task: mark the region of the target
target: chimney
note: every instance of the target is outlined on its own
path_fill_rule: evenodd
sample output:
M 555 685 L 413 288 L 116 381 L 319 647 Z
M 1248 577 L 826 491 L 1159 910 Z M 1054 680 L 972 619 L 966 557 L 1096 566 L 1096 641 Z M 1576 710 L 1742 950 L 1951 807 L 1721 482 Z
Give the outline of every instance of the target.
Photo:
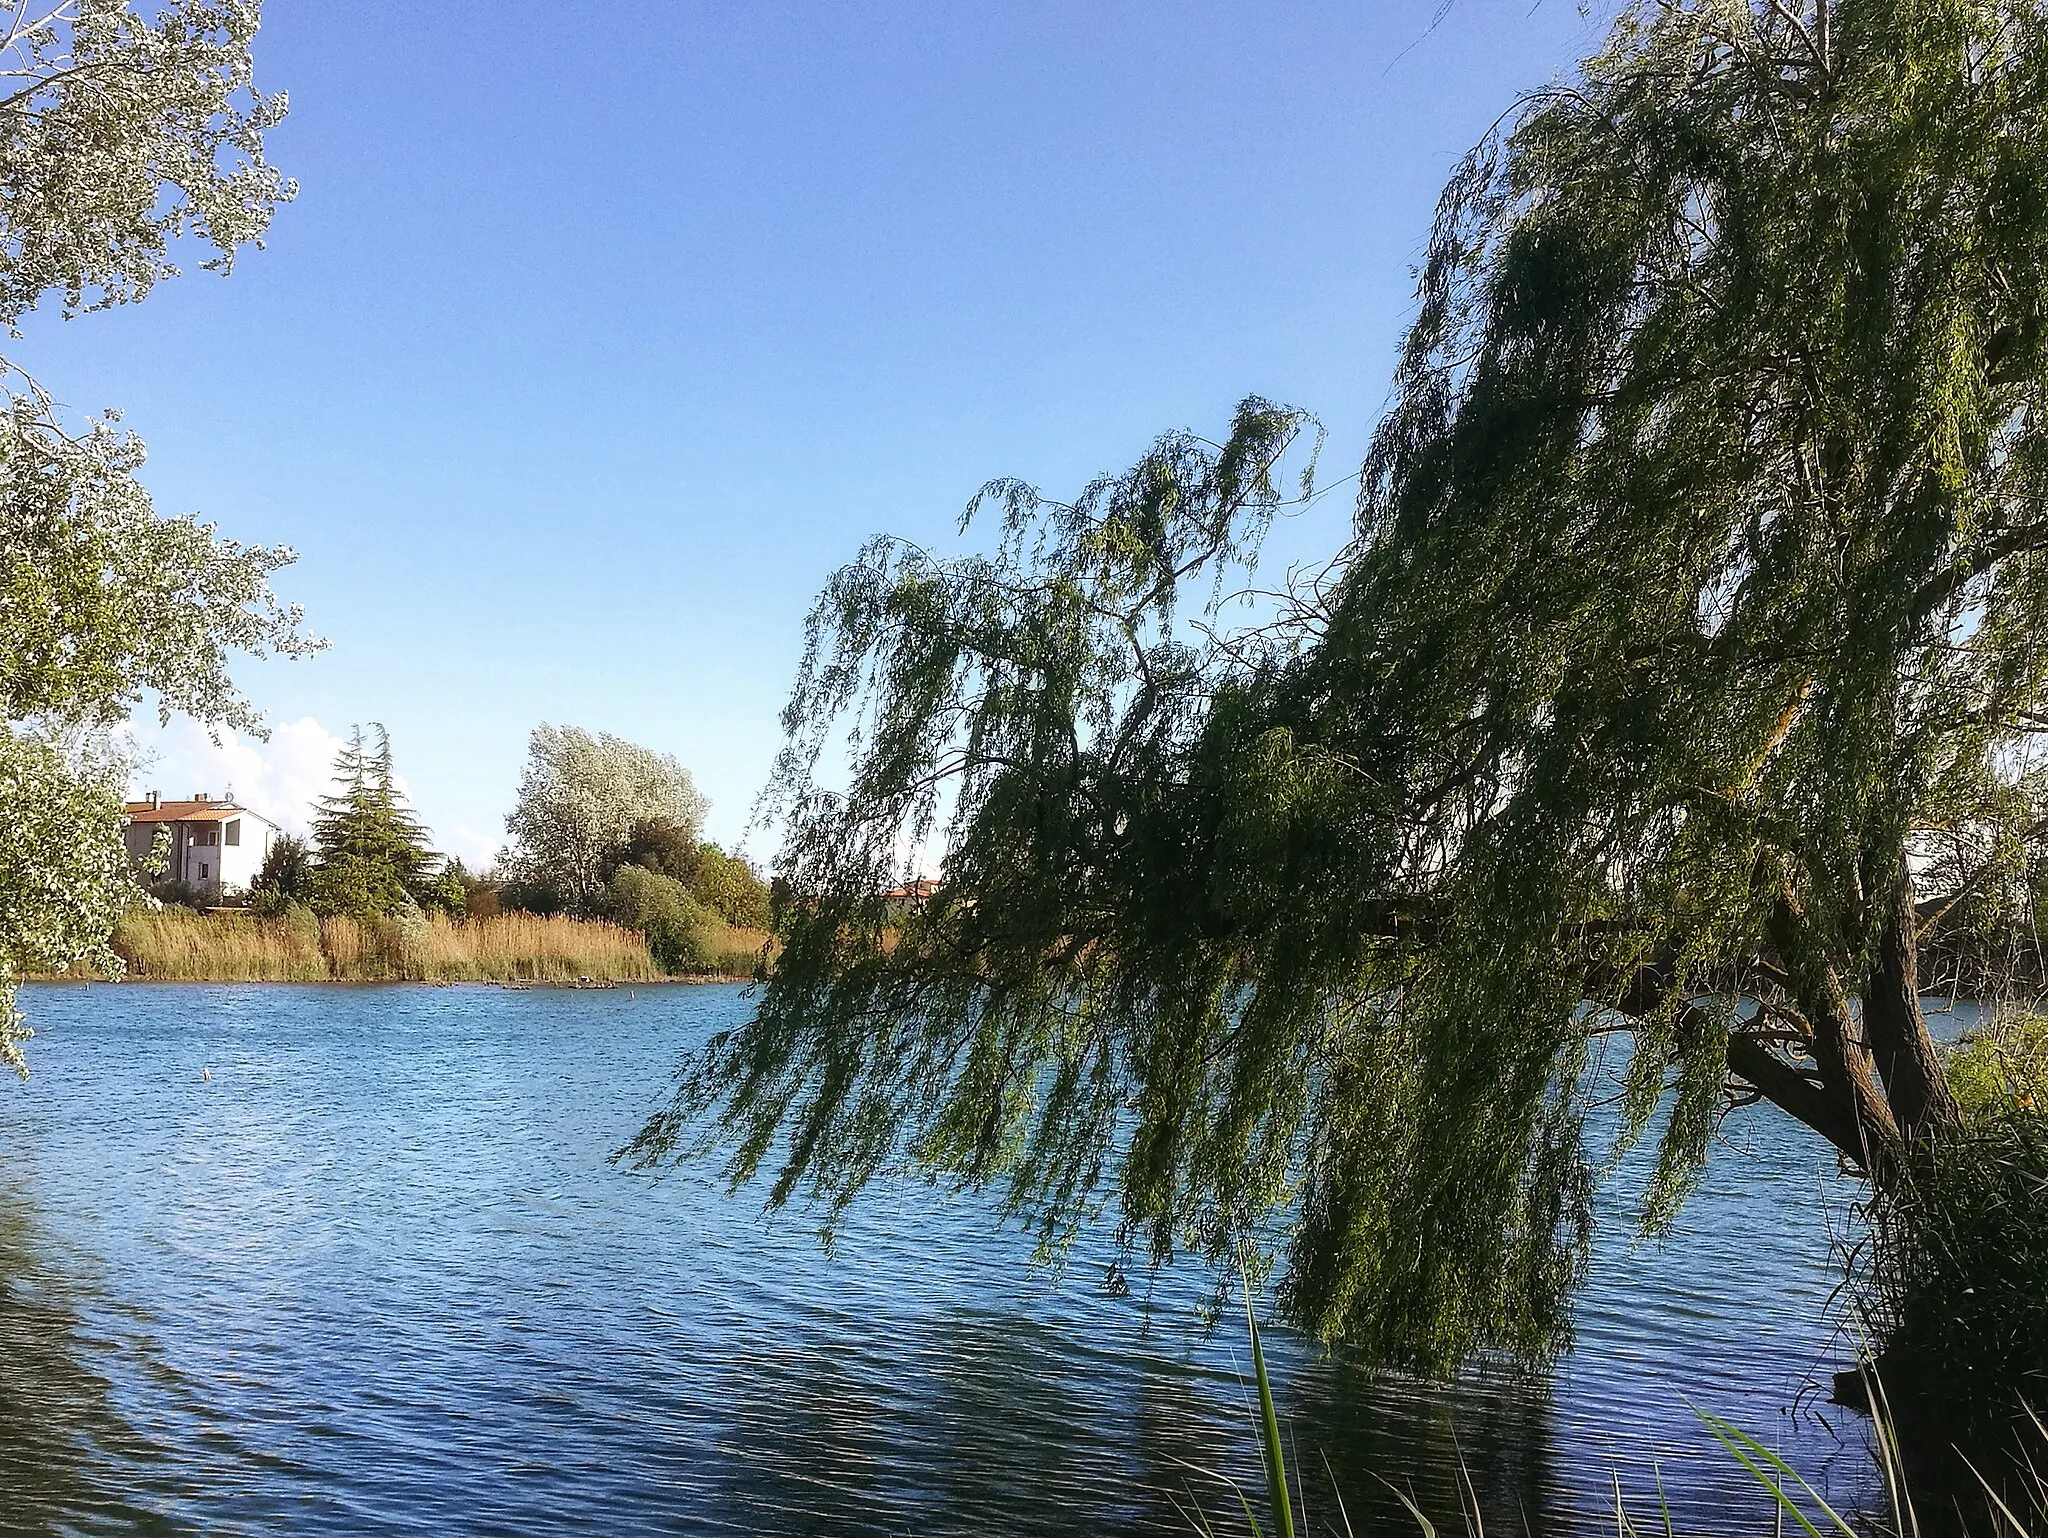
M 160 792 L 152 790 L 148 793 L 147 800 L 152 810 L 156 810 L 160 808 Z
M 194 794 L 194 800 L 203 806 L 209 799 L 208 792 L 200 791 Z

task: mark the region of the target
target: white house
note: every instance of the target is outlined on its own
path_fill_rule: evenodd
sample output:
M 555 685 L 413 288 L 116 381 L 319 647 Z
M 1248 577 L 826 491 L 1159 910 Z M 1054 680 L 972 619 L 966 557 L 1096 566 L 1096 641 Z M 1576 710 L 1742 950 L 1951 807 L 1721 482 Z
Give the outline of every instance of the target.
M 202 904 L 218 904 L 244 897 L 256 878 L 280 832 L 273 823 L 227 799 L 216 799 L 201 791 L 188 801 L 165 800 L 154 790 L 144 800 L 126 803 L 125 844 L 138 869 L 149 855 L 160 830 L 170 830 L 170 864 L 167 873 L 153 881 L 182 883 Z

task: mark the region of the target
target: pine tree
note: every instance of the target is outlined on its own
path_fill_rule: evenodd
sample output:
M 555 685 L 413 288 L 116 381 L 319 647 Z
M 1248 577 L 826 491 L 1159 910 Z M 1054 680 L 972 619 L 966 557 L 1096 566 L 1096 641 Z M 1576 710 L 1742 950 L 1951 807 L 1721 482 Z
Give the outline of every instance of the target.
M 313 830 L 319 865 L 312 882 L 312 904 L 318 911 L 363 916 L 387 914 L 416 903 L 418 891 L 432 881 L 441 863 L 427 845 L 425 829 L 396 789 L 389 736 L 382 724 L 371 723 L 370 734 L 358 725 L 334 763 L 338 790 L 319 799 Z

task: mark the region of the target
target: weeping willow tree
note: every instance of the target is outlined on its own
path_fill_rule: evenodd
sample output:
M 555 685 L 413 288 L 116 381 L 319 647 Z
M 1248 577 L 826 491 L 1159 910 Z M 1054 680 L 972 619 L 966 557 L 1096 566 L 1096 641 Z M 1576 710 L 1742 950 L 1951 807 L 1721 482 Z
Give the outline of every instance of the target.
M 1586 1257 L 1590 1196 L 1613 1145 L 1588 1135 L 1588 1054 L 1626 1039 L 1620 1141 L 1655 1140 L 1645 1222 L 1669 1222 L 1725 1116 L 1762 1101 L 1789 1113 L 1879 1189 L 1954 1110 L 1919 1002 L 1932 928 L 2019 901 L 2048 796 L 2028 746 L 2048 724 L 2048 353 L 2048 15 L 2024 0 L 1701 0 L 1632 10 L 1572 81 L 1528 101 L 1457 170 L 1440 204 L 1392 405 L 1363 466 L 1355 538 L 1324 573 L 1235 624 L 1224 606 L 1313 447 L 1306 417 L 1253 399 L 1219 445 L 1177 434 L 1066 504 L 1000 481 L 977 501 L 1001 526 L 992 553 L 947 559 L 883 539 L 835 577 L 814 611 L 769 804 L 787 827 L 788 944 L 753 1019 L 702 1051 L 634 1148 L 643 1159 L 719 1147 L 735 1176 L 837 1211 L 885 1169 L 997 1190 L 1052 1248 L 1107 1208 L 1137 1251 L 1225 1260 L 1249 1245 L 1279 1264 L 1282 1304 L 1303 1327 L 1384 1360 L 1437 1369 L 1483 1353 L 1537 1359 L 1561 1346 Z M 921 904 L 880 897 L 927 835 L 943 842 L 943 882 Z

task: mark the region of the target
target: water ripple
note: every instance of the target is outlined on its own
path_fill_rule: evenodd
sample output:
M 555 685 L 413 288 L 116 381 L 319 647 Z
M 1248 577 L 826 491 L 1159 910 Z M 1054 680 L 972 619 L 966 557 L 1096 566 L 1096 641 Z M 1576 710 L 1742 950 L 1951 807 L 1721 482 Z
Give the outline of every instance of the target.
M 106 988 L 34 990 L 38 1077 L 0 1103 L 11 1144 L 0 1206 L 0 1531 L 11 1533 L 608 1534 L 1187 1533 L 1186 1502 L 1225 1517 L 1231 1499 L 1209 1472 L 1258 1479 L 1236 1339 L 1191 1328 L 1202 1277 L 1169 1273 L 1146 1308 L 1098 1289 L 1098 1248 L 1055 1277 L 1027 1268 L 1028 1241 L 995 1229 L 984 1206 L 905 1186 L 860 1205 L 830 1259 L 799 1214 L 768 1218 L 702 1171 L 632 1178 L 605 1162 L 659 1097 L 675 1055 L 745 1010 L 736 988 L 582 994 L 471 989 Z M 1446 1387 L 1366 1372 L 1275 1338 L 1278 1386 L 1319 1518 L 1335 1519 L 1332 1479 L 1359 1530 L 1411 1531 L 1381 1477 L 1451 1516 L 1461 1456 L 1494 1533 L 1611 1531 L 1610 1469 L 1644 1498 L 1656 1467 L 1684 1532 L 1753 1531 L 1764 1506 L 1697 1426 L 1689 1402 L 1733 1416 L 1848 1499 L 1871 1491 L 1861 1427 L 1815 1417 L 1799 1398 L 1845 1354 L 1830 1323 L 1831 1253 L 1850 1195 L 1799 1134 L 1759 1114 L 1744 1147 L 1724 1148 L 1671 1244 L 1631 1244 L 1623 1195 L 1612 1200 L 1575 1354 L 1549 1387 L 1476 1378 Z

